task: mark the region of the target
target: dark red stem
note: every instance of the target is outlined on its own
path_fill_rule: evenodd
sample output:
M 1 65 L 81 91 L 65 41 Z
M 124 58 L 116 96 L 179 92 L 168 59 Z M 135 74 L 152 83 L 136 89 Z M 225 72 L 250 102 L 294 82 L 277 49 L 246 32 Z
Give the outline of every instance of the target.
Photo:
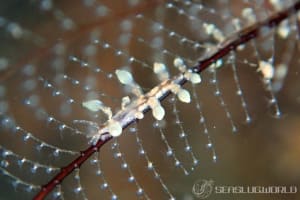
M 257 23 L 251 26 L 244 29 L 238 33 L 236 38 L 231 41 L 226 41 L 223 45 L 221 44 L 219 49 L 215 53 L 203 60 L 199 61 L 198 65 L 192 68 L 193 72 L 199 73 L 206 69 L 213 63 L 219 59 L 224 57 L 231 51 L 236 49 L 240 45 L 244 44 L 250 40 L 257 37 L 259 33 L 262 28 L 272 28 L 278 26 L 278 24 L 292 15 L 299 10 L 300 6 L 300 0 L 293 5 L 287 9 L 278 13 L 275 15 L 262 22 Z M 113 137 L 107 137 L 107 139 L 103 141 L 99 140 L 96 145 L 92 145 L 87 149 L 81 152 L 81 155 L 65 167 L 63 167 L 59 173 L 51 180 L 47 184 L 43 186 L 39 193 L 34 197 L 35 200 L 39 200 L 43 199 L 53 190 L 55 186 L 61 183 L 67 175 L 68 176 L 75 169 L 80 167 L 90 156 L 101 148 L 105 143 L 109 141 Z M 136 121 L 135 119 L 122 128 L 124 129 L 128 126 Z M 162 100 L 167 97 L 171 93 L 169 93 L 159 100 Z M 180 83 L 181 85 L 185 84 L 186 80 L 184 80 Z
M 50 182 L 43 186 L 39 193 L 33 198 L 36 200 L 41 200 L 45 198 L 53 189 L 54 187 L 62 182 L 66 176 L 67 176 L 75 169 L 80 167 L 90 156 L 101 148 L 105 143 L 109 141 L 112 137 L 108 137 L 107 139 L 103 141 L 101 140 L 98 141 L 96 145 L 93 145 L 91 146 L 87 149 L 81 152 L 80 156 L 78 157 L 73 161 L 65 167 L 64 166 L 61 170 Z

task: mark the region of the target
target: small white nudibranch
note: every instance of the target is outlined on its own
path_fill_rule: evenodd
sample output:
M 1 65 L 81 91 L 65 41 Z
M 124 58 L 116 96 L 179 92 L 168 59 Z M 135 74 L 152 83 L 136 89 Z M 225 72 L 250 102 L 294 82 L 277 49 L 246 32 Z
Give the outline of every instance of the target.
M 173 64 L 182 73 L 169 80 L 169 74 L 166 65 L 162 63 L 155 62 L 153 66 L 153 71 L 158 75 L 161 82 L 160 84 L 152 89 L 147 94 L 142 94 L 140 87 L 135 81 L 131 73 L 125 70 L 116 70 L 115 73 L 119 81 L 130 89 L 131 93 L 135 94 L 137 98 L 132 101 L 126 96 L 122 98 L 121 106 L 121 110 L 120 110 L 112 116 L 111 109 L 108 107 L 104 106 L 102 102 L 98 100 L 92 100 L 83 103 L 83 106 L 94 112 L 101 110 L 108 115 L 108 120 L 101 126 L 97 132 L 90 133 L 88 136 L 94 145 L 99 139 L 103 140 L 109 136 L 105 133 L 109 133 L 113 137 L 117 137 L 122 134 L 123 128 L 135 120 L 144 118 L 144 113 L 149 107 L 152 111 L 153 117 L 157 120 L 162 120 L 165 116 L 165 111 L 161 104 L 160 99 L 169 92 L 171 92 L 176 95 L 181 102 L 186 103 L 191 103 L 191 96 L 188 90 L 181 88 L 180 81 L 187 80 L 193 84 L 197 84 L 201 82 L 201 76 L 197 73 L 193 73 L 191 69 L 188 69 L 182 58 L 175 58 Z

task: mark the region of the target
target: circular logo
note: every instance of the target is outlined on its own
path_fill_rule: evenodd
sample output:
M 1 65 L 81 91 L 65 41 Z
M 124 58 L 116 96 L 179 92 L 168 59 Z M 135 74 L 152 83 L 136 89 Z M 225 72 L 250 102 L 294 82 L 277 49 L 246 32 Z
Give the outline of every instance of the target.
M 201 180 L 197 180 L 193 186 L 192 191 L 195 196 L 200 199 L 204 199 L 208 197 L 212 192 L 214 187 L 213 186 L 214 182 L 211 180 L 199 179 Z

